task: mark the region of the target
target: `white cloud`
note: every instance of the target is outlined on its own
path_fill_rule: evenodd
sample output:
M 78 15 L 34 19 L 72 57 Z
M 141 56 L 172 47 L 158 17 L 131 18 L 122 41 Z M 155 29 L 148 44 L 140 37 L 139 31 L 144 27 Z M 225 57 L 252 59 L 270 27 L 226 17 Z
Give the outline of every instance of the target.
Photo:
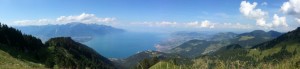
M 209 22 L 211 21 L 205 20 L 200 22 L 198 21 L 191 22 L 185 23 L 181 23 L 168 21 L 154 22 L 150 22 L 136 23 L 129 23 L 132 25 L 149 26 L 147 27 L 182 27 L 197 28 L 212 28 L 216 27 L 214 25 L 216 24 Z
M 295 18 L 296 22 L 300 23 L 300 19 L 299 18 Z
M 274 21 L 273 19 L 273 25 L 277 27 L 283 25 L 281 26 L 288 27 L 288 24 L 286 22 L 286 17 L 280 17 L 276 14 L 275 13 L 273 17 Z
M 269 23 L 267 23 L 266 19 L 268 15 L 268 12 L 264 11 L 263 11 L 260 9 L 256 8 L 257 4 L 258 3 L 254 2 L 251 5 L 251 3 L 246 1 L 242 1 L 240 5 L 240 12 L 245 16 L 249 18 L 257 20 L 256 21 L 256 25 L 267 28 L 281 27 L 280 26 L 288 27 L 288 24 L 286 22 L 286 17 L 282 16 L 283 17 L 280 17 L 276 14 L 274 14 L 273 18 L 273 22 Z
M 176 22 L 162 21 L 160 22 L 150 22 L 136 23 L 130 23 L 130 25 L 139 25 L 153 27 L 173 27 L 177 26 L 177 22 Z
M 207 20 L 202 21 L 201 23 L 197 21 L 184 24 L 189 27 L 197 27 L 210 28 L 214 28 L 215 26 L 216 25 Z
M 178 23 L 177 22 L 173 22 L 164 21 L 160 22 L 157 22 L 151 25 L 158 26 L 174 26 Z
M 267 25 L 265 19 L 263 18 L 259 18 L 261 19 L 256 19 L 256 25 L 261 26 L 265 26 L 270 27 L 270 25 Z
M 240 5 L 240 9 L 239 7 L 241 13 L 245 16 L 250 18 L 257 19 L 263 18 L 267 16 L 268 13 L 264 11 L 263 11 L 260 9 L 256 9 L 257 3 L 255 2 L 251 4 L 251 3 L 246 1 L 242 1 Z
M 252 29 L 253 27 L 253 25 L 248 24 L 234 23 L 219 23 L 213 22 L 206 20 L 202 21 L 203 22 L 196 21 L 188 23 L 185 23 L 185 26 L 193 28 L 200 28 L 198 27 L 203 28 L 217 28 L 228 29 L 232 28 L 230 29 Z
M 249 24 L 233 23 L 222 23 L 212 22 L 208 20 L 202 20 L 204 21 L 199 21 L 183 22 L 180 23 L 180 22 L 163 21 L 159 22 L 149 22 L 133 23 L 127 24 L 131 26 L 146 27 L 161 27 L 168 28 L 172 27 L 181 28 L 192 28 L 190 29 L 197 28 L 205 28 L 214 29 L 212 28 L 217 29 L 217 28 L 226 29 L 253 29 L 254 27 L 253 25 Z
M 290 15 L 297 17 L 295 19 L 296 22 L 300 23 L 300 0 L 290 0 L 288 1 L 283 3 L 283 5 L 282 5 L 280 10 L 284 13 Z
M 73 16 L 61 16 L 55 20 L 60 23 L 62 23 L 78 22 L 85 23 L 98 23 L 103 22 L 107 23 L 112 22 L 116 19 L 114 18 L 100 18 L 94 15 L 95 14 L 90 14 L 82 13 L 81 15 Z
M 88 24 L 95 23 L 111 23 L 115 21 L 115 18 L 100 18 L 94 15 L 95 14 L 91 14 L 81 13 L 83 14 L 72 16 L 61 16 L 55 19 L 46 19 L 30 20 L 23 20 L 15 21 L 13 22 L 17 25 L 25 26 L 26 25 L 40 25 L 55 24 L 64 24 L 74 22 L 79 22 Z
M 256 21 L 256 25 L 266 27 L 270 27 L 268 26 L 270 25 L 266 24 L 265 17 L 266 17 L 268 13 L 264 11 L 263 11 L 260 9 L 256 9 L 257 3 L 255 2 L 254 1 L 251 5 L 251 3 L 246 1 L 242 1 L 240 5 L 240 9 L 239 7 L 241 13 L 245 16 L 249 18 L 257 20 Z
M 214 28 L 214 23 L 213 25 L 210 21 L 206 20 L 201 22 L 201 27 L 205 27 Z
M 283 3 L 283 5 L 281 7 L 281 11 L 283 11 L 285 13 L 290 13 L 291 11 L 291 6 L 289 2 L 287 2 Z
M 274 14 L 272 23 L 265 23 L 267 22 L 263 19 L 265 18 L 257 19 L 256 21 L 256 25 L 261 26 L 267 28 L 271 28 L 283 26 L 284 27 L 288 27 L 288 24 L 286 22 L 286 17 L 282 16 L 284 17 L 280 17 L 276 14 Z
M 41 19 L 37 20 L 21 20 L 13 22 L 16 23 L 16 24 L 21 26 L 30 25 L 46 25 L 51 23 L 55 23 L 54 22 L 53 20 L 45 19 Z
M 300 0 L 290 0 L 287 2 L 283 3 L 283 5 L 281 7 L 281 11 L 285 13 L 290 15 L 294 15 L 298 17 L 299 19 L 300 17 Z

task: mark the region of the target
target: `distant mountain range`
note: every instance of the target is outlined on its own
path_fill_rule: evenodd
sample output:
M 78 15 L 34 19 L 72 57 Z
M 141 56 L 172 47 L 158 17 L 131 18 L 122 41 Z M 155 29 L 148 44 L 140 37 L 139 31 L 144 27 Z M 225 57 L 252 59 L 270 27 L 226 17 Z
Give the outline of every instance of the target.
M 212 33 L 214 32 L 210 33 L 202 32 L 188 32 L 182 31 L 180 32 L 176 32 L 171 34 L 171 36 L 157 44 L 156 47 L 157 50 L 162 52 L 169 53 L 171 49 L 175 48 L 175 47 L 179 46 L 185 42 L 192 40 L 201 40 L 214 41 L 218 41 L 229 40 L 235 38 L 238 34 L 231 32 L 230 32 Z
M 204 39 L 200 40 L 196 39 L 185 42 L 180 45 L 173 48 L 166 53 L 174 53 L 179 54 L 183 56 L 187 56 L 191 58 L 202 55 L 211 53 L 216 51 L 225 46 L 232 44 L 237 44 L 242 46 L 243 47 L 249 48 L 255 45 L 271 40 L 281 35 L 282 33 L 274 31 L 264 32 L 266 31 L 259 30 L 255 30 L 253 31 L 240 34 L 236 34 L 231 32 L 223 33 L 218 33 L 211 36 L 210 35 L 208 39 Z
M 184 63 L 181 66 L 182 62 L 166 61 L 162 61 L 158 62 L 150 67 L 148 68 L 153 69 L 164 69 L 168 68 L 172 69 L 177 68 L 184 68 L 191 69 L 195 68 L 212 69 L 221 69 L 225 68 L 233 69 L 237 68 L 238 69 L 273 69 L 298 69 L 300 66 L 300 57 L 299 59 L 300 53 L 299 55 L 300 49 L 300 27 L 296 28 L 298 29 L 282 34 L 278 32 L 274 31 L 265 32 L 260 30 L 257 30 L 247 33 L 240 34 L 235 38 L 231 40 L 234 41 L 227 45 L 221 47 L 217 50 L 208 54 L 200 55 L 189 60 L 193 60 L 191 64 Z M 196 46 L 200 46 L 204 47 L 206 46 L 200 44 L 203 43 L 203 40 L 191 40 L 181 45 L 186 45 L 185 50 L 185 52 L 189 52 L 188 49 L 190 50 Z M 197 53 L 192 51 L 191 51 L 191 53 Z M 199 47 L 200 48 L 196 50 L 201 50 L 201 48 Z M 249 43 L 250 44 L 245 44 L 245 43 Z M 244 45 L 239 45 L 242 44 Z
M 51 25 L 33 26 L 17 26 L 16 28 L 20 30 L 24 33 L 26 34 L 30 34 L 37 37 L 42 39 L 42 41 L 45 41 L 51 38 L 56 37 L 71 37 L 77 41 L 81 42 L 85 42 L 90 40 L 94 38 L 92 37 L 99 36 L 109 34 L 124 32 L 124 30 L 122 29 L 118 29 L 110 26 L 94 24 L 88 24 L 73 22 L 75 23 L 69 23 L 62 25 Z
M 181 32 L 176 32 L 172 33 L 169 37 L 156 44 L 156 46 L 155 46 L 158 51 L 165 52 L 170 52 L 168 51 L 175 47 L 181 45 L 179 44 L 183 44 L 183 43 L 188 41 L 191 40 L 197 39 L 198 40 L 207 40 L 211 37 L 213 36 L 211 35 L 212 33 L 199 32 L 195 32 L 179 31 Z

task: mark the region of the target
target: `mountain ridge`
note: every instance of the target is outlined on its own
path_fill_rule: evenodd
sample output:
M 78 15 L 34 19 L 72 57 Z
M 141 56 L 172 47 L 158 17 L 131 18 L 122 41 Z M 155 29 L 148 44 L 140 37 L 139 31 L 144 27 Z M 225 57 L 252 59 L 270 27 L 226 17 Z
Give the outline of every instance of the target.
M 274 31 L 270 31 L 266 32 L 262 30 L 254 30 L 254 31 L 238 34 L 237 34 L 230 32 L 214 34 L 211 38 L 213 38 L 214 39 L 206 40 L 192 40 L 185 42 L 178 46 L 170 50 L 170 53 L 174 53 L 179 54 L 185 56 L 189 56 L 192 58 L 200 55 L 204 55 L 209 54 L 218 50 L 228 45 L 235 44 L 239 45 L 243 47 L 249 48 L 253 46 L 273 39 L 281 35 L 282 33 Z M 188 54 L 190 55 L 187 55 Z M 194 57 L 191 57 L 192 56 Z
M 109 34 L 111 34 L 125 32 L 125 30 L 112 27 L 112 26 L 103 25 L 95 24 L 87 24 L 76 22 L 71 22 L 73 23 L 69 23 L 60 25 L 51 25 L 33 26 L 20 26 L 15 28 L 22 30 L 21 31 L 24 33 L 33 35 L 42 39 L 42 41 L 45 41 L 51 38 L 56 37 L 71 37 L 77 41 L 81 42 L 85 42 L 90 40 L 94 38 L 93 37 Z

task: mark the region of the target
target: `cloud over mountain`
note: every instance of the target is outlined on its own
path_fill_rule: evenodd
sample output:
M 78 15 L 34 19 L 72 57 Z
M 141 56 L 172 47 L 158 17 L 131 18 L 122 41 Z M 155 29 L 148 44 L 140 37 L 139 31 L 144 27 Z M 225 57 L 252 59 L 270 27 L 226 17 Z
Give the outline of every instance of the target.
M 116 19 L 114 18 L 100 18 L 94 15 L 95 14 L 90 14 L 82 13 L 81 15 L 69 16 L 61 16 L 56 19 L 57 22 L 62 23 L 78 22 L 85 23 L 96 23 L 103 22 L 107 23 L 112 22 Z
M 117 19 L 115 18 L 110 17 L 102 18 L 98 17 L 94 14 L 83 13 L 79 15 L 63 16 L 61 16 L 55 19 L 46 19 L 30 20 L 24 20 L 14 21 L 15 24 L 24 26 L 29 25 L 41 25 L 56 24 L 64 24 L 73 22 L 77 22 L 89 24 L 94 23 L 110 23 L 115 21 Z

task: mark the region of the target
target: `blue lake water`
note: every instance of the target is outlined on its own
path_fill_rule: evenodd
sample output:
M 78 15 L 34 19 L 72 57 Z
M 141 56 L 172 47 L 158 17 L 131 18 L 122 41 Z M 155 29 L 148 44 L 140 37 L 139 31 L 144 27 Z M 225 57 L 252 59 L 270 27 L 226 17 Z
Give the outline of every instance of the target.
M 112 34 L 101 36 L 97 36 L 99 37 L 94 38 L 90 41 L 83 43 L 85 44 L 92 48 L 102 55 L 109 58 L 126 58 L 140 51 L 149 50 L 155 50 L 154 45 L 160 41 L 160 40 L 164 38 L 164 36 L 160 34 L 150 33 L 143 33 L 131 32 L 127 32 L 125 33 Z

